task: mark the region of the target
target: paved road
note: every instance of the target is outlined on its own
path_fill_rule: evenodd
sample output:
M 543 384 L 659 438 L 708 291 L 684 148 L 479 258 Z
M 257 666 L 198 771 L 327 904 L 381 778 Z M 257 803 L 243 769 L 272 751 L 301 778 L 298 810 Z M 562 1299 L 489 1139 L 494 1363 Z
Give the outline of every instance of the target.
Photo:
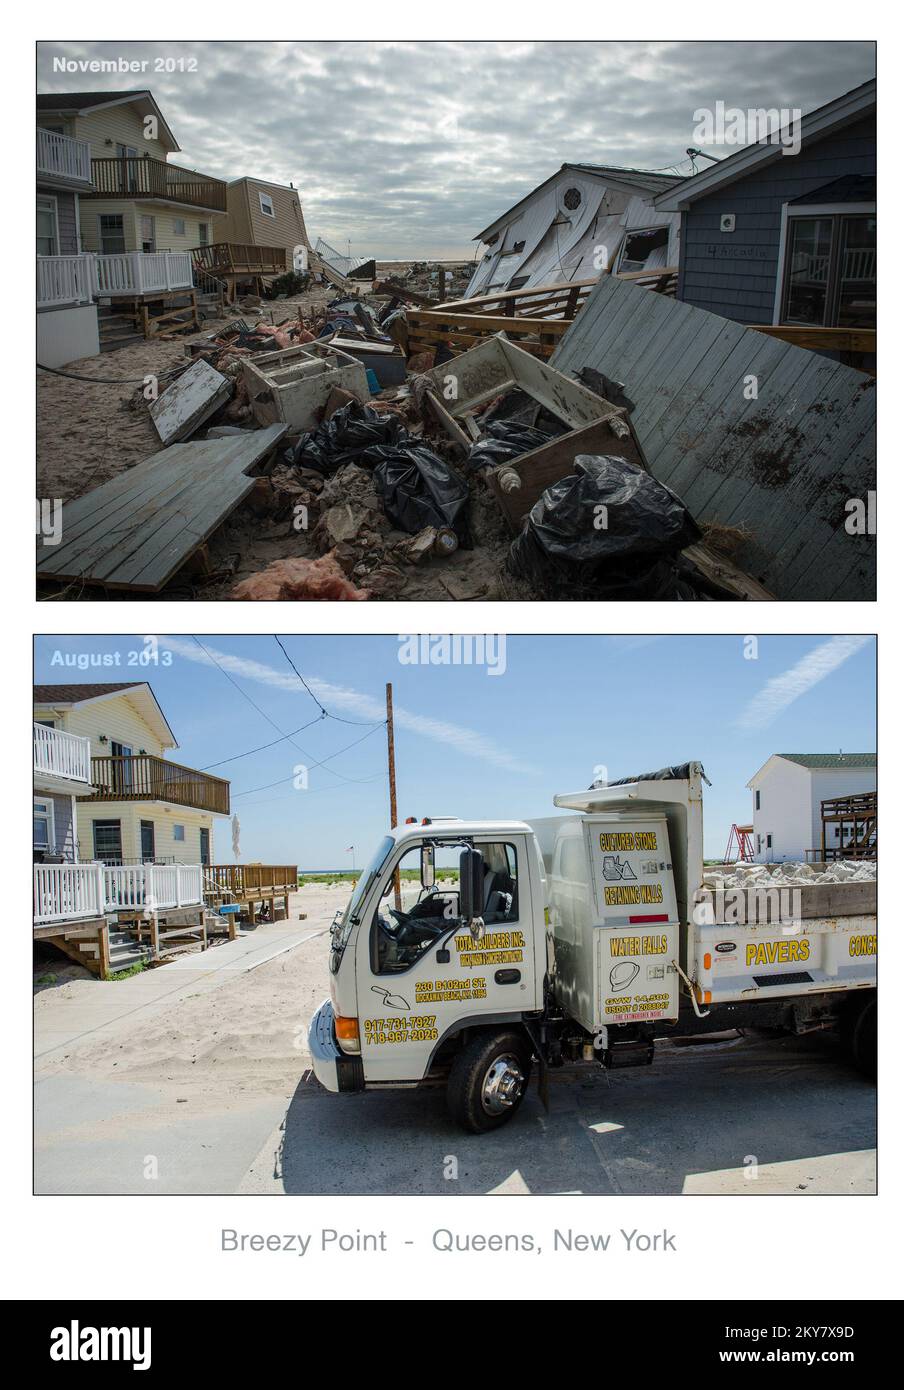
M 36 1074 L 36 1184 L 38 1192 L 97 1193 L 561 1193 L 624 1194 L 727 1193 L 869 1193 L 875 1186 L 875 1089 L 843 1063 L 832 1040 L 822 1034 L 800 1039 L 753 1037 L 688 1046 L 660 1043 L 654 1067 L 620 1072 L 560 1075 L 552 1086 L 548 1114 L 533 1090 L 513 1123 L 486 1137 L 466 1136 L 447 1116 L 441 1091 L 330 1096 L 321 1091 L 309 1073 L 304 1046 L 305 1024 L 326 990 L 326 955 L 320 921 L 308 921 L 302 941 L 267 958 L 261 933 L 254 970 L 222 969 L 177 989 L 176 971 L 155 971 L 175 993 L 143 1004 L 139 990 L 122 996 L 118 1016 L 73 1036 L 38 1060 Z M 111 987 L 129 992 L 140 976 Z

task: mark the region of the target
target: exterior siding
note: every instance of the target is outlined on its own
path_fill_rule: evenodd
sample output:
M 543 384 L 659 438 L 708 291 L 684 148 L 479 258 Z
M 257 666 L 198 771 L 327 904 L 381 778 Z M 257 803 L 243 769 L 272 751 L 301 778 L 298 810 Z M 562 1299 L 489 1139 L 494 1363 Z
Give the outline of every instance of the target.
M 87 861 L 94 857 L 93 821 L 98 820 L 119 820 L 121 825 L 122 855 L 125 860 L 141 859 L 141 821 L 152 821 L 155 831 L 155 856 L 185 864 L 200 863 L 200 831 L 202 827 L 209 829 L 212 855 L 214 839 L 213 817 L 209 814 L 177 806 L 166 806 L 158 802 L 98 802 L 78 801 L 77 806 L 79 857 Z M 183 826 L 185 835 L 184 840 L 176 840 L 174 826 Z
M 224 227 L 218 230 L 218 239 L 259 246 L 284 247 L 287 254 L 287 268 L 291 269 L 293 248 L 298 245 L 309 246 L 298 191 L 259 180 L 243 179 L 229 185 L 227 191 L 227 214 Z M 272 218 L 261 212 L 259 195 L 261 191 L 271 198 L 276 215 Z
M 111 158 L 116 156 L 118 143 L 136 149 L 139 156 L 147 155 L 163 160 L 167 160 L 168 148 L 160 139 L 146 139 L 143 119 L 136 107 L 129 105 L 120 105 L 87 115 L 77 116 L 71 122 L 72 128 L 68 133 L 79 139 L 90 142 L 92 158 Z
M 81 704 L 65 711 L 58 723 L 65 731 L 89 738 L 92 757 L 110 756 L 113 741 L 129 746 L 136 754 L 140 751 L 159 756 L 164 755 L 165 747 L 128 698 L 127 691 L 114 697 L 94 703 Z M 109 739 L 105 745 L 99 742 L 101 733 Z
M 200 225 L 206 222 L 208 229 L 208 240 L 212 242 L 222 237 L 217 227 L 224 222 L 223 216 L 196 211 L 174 210 L 165 203 L 142 203 L 125 200 L 83 200 L 81 207 L 82 250 L 100 252 L 99 215 L 109 213 L 122 215 L 126 251 L 141 251 L 141 216 L 146 215 L 154 217 L 156 251 L 189 251 L 200 245 Z M 184 233 L 176 233 L 173 223 L 181 218 L 185 225 Z
M 782 205 L 846 174 L 874 175 L 876 171 L 876 131 L 874 118 L 869 118 L 825 139 L 805 145 L 798 156 L 779 156 L 766 166 L 696 202 L 682 215 L 680 300 L 742 323 L 772 323 L 777 277 Z M 732 233 L 719 232 L 720 214 L 735 213 L 737 229 Z
M 814 770 L 812 774 L 812 817 L 811 821 L 812 847 L 819 847 L 821 843 L 821 824 L 820 801 L 839 797 L 877 791 L 877 768 L 853 768 L 849 770 L 831 769 Z M 834 827 L 828 826 L 827 831 L 827 843 L 830 848 L 838 844 L 832 837 Z

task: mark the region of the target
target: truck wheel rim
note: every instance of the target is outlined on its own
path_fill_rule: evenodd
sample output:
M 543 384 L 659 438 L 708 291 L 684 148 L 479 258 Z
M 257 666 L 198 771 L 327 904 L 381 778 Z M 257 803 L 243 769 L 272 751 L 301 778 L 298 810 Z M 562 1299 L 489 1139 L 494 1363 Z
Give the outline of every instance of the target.
M 495 1059 L 486 1072 L 483 1083 L 481 1099 L 484 1111 L 491 1115 L 498 1115 L 512 1108 L 520 1097 L 524 1087 L 524 1075 L 521 1065 L 516 1057 L 510 1054 L 506 1054 Z

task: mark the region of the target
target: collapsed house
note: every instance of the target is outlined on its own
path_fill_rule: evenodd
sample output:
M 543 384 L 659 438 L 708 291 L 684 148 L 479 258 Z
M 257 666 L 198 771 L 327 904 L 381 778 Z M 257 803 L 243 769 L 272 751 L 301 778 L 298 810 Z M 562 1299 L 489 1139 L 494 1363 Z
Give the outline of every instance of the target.
M 622 274 L 678 266 L 680 213 L 654 207 L 650 200 L 680 181 L 676 176 L 607 166 L 563 164 L 562 168 L 492 222 L 474 238 L 486 247 L 464 297 L 592 279 L 604 271 Z

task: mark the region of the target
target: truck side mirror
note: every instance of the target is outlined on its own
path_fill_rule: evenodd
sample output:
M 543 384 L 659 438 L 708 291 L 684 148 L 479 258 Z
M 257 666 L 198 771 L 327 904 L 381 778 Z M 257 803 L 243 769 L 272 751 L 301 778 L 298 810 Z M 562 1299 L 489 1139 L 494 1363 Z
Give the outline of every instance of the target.
M 421 846 L 420 859 L 420 881 L 423 889 L 428 890 L 434 886 L 435 882 L 434 848 L 431 844 Z
M 484 878 L 485 867 L 481 853 L 474 849 L 466 849 L 461 852 L 459 868 L 459 899 L 460 913 L 463 923 L 468 927 L 472 922 L 479 921 L 482 929 Z

